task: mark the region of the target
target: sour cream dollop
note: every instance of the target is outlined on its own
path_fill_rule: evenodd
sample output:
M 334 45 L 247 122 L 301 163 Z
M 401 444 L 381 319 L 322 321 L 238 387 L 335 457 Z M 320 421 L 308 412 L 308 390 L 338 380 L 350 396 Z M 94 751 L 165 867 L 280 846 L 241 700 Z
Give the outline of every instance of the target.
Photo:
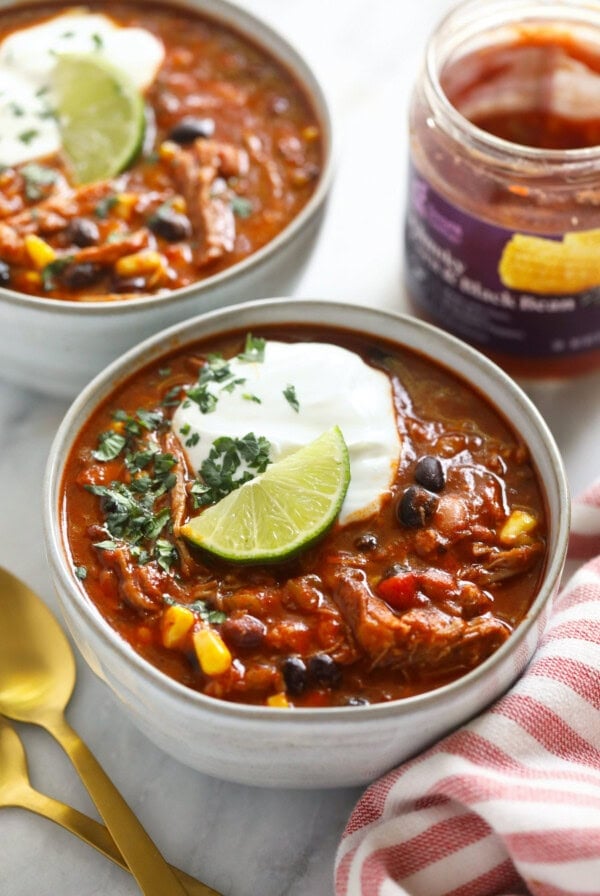
M 164 57 L 164 46 L 156 36 L 143 28 L 119 26 L 105 15 L 74 10 L 56 16 L 42 23 L 16 31 L 0 42 L 0 165 L 14 165 L 58 151 L 61 145 L 59 130 L 54 116 L 51 89 L 51 75 L 58 55 L 68 53 L 95 53 L 126 73 L 138 89 L 143 90 L 151 84 Z
M 214 410 L 204 414 L 196 402 L 186 399 L 177 407 L 172 420 L 172 430 L 180 442 L 194 471 L 198 473 L 215 440 L 222 436 L 241 438 L 250 432 L 267 439 L 271 444 L 270 458 L 275 461 L 311 442 L 334 424 L 340 427 L 349 450 L 351 479 L 340 515 L 340 523 L 369 517 L 378 511 L 396 473 L 401 448 L 395 413 L 391 381 L 385 373 L 369 366 L 355 353 L 332 344 L 316 343 L 286 343 L 266 341 L 263 361 L 244 361 L 237 357 L 228 362 L 232 377 L 225 383 L 207 383 L 207 390 L 218 399 Z M 235 380 L 243 381 L 231 388 L 222 388 Z

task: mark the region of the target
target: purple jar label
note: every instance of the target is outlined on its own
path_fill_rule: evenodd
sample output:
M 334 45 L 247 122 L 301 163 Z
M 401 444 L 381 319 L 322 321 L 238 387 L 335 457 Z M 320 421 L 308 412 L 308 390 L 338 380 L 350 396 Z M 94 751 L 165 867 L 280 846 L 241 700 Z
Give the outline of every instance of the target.
M 600 230 L 568 233 L 560 237 L 513 231 L 493 225 L 462 211 L 446 200 L 412 167 L 410 173 L 405 239 L 405 275 L 408 292 L 415 305 L 424 315 L 455 335 L 481 348 L 522 357 L 556 357 L 581 353 L 600 347 Z

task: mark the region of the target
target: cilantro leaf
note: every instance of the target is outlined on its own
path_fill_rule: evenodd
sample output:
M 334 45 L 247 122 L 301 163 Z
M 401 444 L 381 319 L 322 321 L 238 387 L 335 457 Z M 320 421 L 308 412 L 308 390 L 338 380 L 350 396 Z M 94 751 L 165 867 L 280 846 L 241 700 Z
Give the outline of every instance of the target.
M 300 405 L 297 397 L 295 387 L 288 384 L 283 391 L 284 396 L 294 411 L 298 413 L 300 409 Z
M 237 356 L 237 359 L 244 362 L 257 362 L 262 363 L 264 359 L 266 340 L 260 337 L 254 337 L 251 333 L 247 333 L 244 351 Z
M 196 507 L 215 503 L 240 486 L 265 470 L 270 461 L 270 443 L 265 437 L 257 437 L 254 433 L 249 433 L 242 438 L 220 437 L 214 441 L 208 456 L 203 462 L 200 468 L 200 478 L 191 486 L 191 493 Z
M 98 461 L 105 462 L 112 460 L 119 456 L 127 441 L 125 436 L 112 430 L 108 430 L 100 434 L 98 438 L 98 448 L 92 452 L 92 456 Z

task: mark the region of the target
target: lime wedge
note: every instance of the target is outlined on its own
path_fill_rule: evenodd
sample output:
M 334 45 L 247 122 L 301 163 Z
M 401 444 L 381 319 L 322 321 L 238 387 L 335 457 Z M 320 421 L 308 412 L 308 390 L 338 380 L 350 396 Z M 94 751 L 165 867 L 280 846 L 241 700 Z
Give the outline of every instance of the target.
M 340 511 L 350 480 L 350 465 L 347 447 L 340 429 L 335 426 L 307 445 L 270 466 L 262 473 L 205 510 L 182 528 L 183 535 L 194 544 L 217 556 L 235 562 L 246 563 L 282 560 L 289 557 L 313 542 L 329 528 Z
M 143 99 L 126 74 L 97 55 L 87 54 L 65 54 L 57 57 L 52 77 L 52 87 L 63 148 L 71 163 L 75 181 L 81 184 L 111 178 L 127 167 L 139 151 L 143 139 L 145 122 Z

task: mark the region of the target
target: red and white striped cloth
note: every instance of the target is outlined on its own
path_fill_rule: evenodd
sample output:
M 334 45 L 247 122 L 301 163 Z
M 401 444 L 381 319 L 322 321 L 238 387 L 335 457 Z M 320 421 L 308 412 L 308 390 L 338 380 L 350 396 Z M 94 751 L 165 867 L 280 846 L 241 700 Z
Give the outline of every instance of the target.
M 600 481 L 574 505 L 570 556 L 580 559 L 596 554 L 596 558 L 579 569 L 558 596 L 547 632 L 527 671 L 504 697 L 477 718 L 420 755 L 373 783 L 360 799 L 349 820 L 336 859 L 336 896 L 585 896 L 600 896 Z

